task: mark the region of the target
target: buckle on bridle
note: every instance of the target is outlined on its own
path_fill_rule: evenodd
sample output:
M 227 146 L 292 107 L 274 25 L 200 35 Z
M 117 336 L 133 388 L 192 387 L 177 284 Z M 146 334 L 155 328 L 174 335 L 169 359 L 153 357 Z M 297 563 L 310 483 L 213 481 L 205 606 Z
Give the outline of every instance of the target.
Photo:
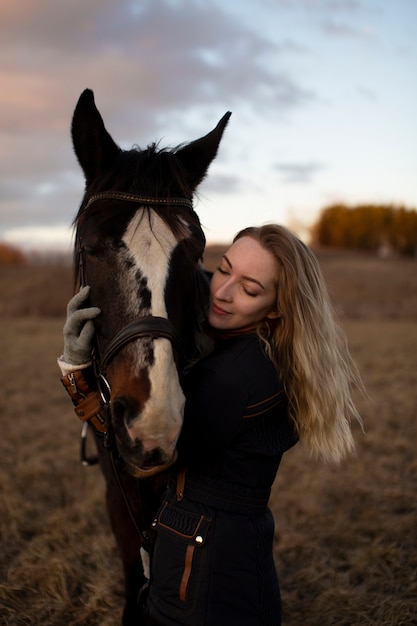
M 97 380 L 98 390 L 102 401 L 104 406 L 106 407 L 110 405 L 111 387 L 108 381 L 104 375 L 101 372 L 97 374 Z

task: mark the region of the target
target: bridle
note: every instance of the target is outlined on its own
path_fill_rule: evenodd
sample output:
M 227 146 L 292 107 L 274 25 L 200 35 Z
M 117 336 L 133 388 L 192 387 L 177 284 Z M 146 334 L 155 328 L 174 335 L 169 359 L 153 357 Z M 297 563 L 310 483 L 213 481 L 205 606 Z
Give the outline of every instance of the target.
M 106 372 L 109 364 L 122 348 L 132 342 L 142 338 L 149 338 L 153 339 L 162 338 L 168 339 L 177 355 L 181 354 L 182 348 L 180 339 L 174 327 L 169 319 L 157 316 L 147 315 L 138 318 L 119 331 L 111 340 L 101 355 L 97 343 L 94 349 L 93 362 L 95 374 L 104 408 L 109 408 L 111 387 L 106 377 Z M 155 198 L 114 191 L 97 192 L 90 197 L 86 205 L 85 209 L 95 202 L 104 199 L 113 199 L 134 202 L 140 205 L 150 205 L 181 206 L 193 211 L 192 202 L 186 198 Z M 82 239 L 80 237 L 78 243 L 79 275 L 80 287 L 87 285 L 88 281 L 86 273 L 86 266 Z
M 109 415 L 111 388 L 106 376 L 108 366 L 121 349 L 137 339 L 146 338 L 156 339 L 161 338 L 167 339 L 171 342 L 174 352 L 178 356 L 182 354 L 182 343 L 174 327 L 169 319 L 158 316 L 147 315 L 139 317 L 119 331 L 111 340 L 101 355 L 97 340 L 93 350 L 92 359 L 94 368 L 94 372 L 106 417 L 106 430 L 103 443 L 108 450 L 113 472 L 133 524 L 141 538 L 142 544 L 149 551 L 149 536 L 148 529 L 138 522 L 120 477 L 113 437 L 111 432 Z M 95 193 L 90 197 L 85 206 L 84 210 L 96 201 L 110 199 L 137 203 L 139 205 L 149 205 L 182 206 L 193 213 L 193 203 L 187 198 L 155 198 L 114 191 Z M 82 238 L 78 237 L 78 275 L 80 288 L 88 284 L 85 255 Z M 98 462 L 98 458 L 88 458 L 86 454 L 86 441 L 88 425 L 85 421 L 81 437 L 81 457 L 83 465 L 92 465 Z M 140 498 L 140 486 L 143 482 L 137 482 L 138 495 Z

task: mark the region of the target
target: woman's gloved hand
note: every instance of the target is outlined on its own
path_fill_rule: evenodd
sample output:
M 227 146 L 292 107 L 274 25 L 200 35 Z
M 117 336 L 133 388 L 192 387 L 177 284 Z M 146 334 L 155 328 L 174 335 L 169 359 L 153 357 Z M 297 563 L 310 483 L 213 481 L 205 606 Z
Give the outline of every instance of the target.
M 67 307 L 67 318 L 63 329 L 64 341 L 64 346 L 63 359 L 66 363 L 74 365 L 79 365 L 87 363 L 91 360 L 91 353 L 94 334 L 95 331 L 93 321 L 101 312 L 100 308 L 96 307 L 84 307 L 89 296 L 90 290 L 90 286 L 85 286 L 74 296 L 70 300 Z

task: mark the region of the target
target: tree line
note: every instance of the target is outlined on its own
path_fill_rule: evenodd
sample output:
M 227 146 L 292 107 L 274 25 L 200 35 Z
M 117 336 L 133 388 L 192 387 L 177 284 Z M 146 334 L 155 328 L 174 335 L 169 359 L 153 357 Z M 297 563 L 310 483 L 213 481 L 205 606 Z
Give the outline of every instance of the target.
M 13 246 L 6 243 L 0 242 L 0 265 L 24 265 L 26 262 L 26 258 L 23 252 L 17 248 Z
M 333 204 L 322 210 L 318 219 L 312 229 L 312 239 L 313 243 L 322 247 L 328 247 L 366 251 L 372 251 L 389 250 L 407 256 L 417 256 L 417 211 L 403 206 L 387 205 L 364 205 L 350 206 L 343 204 Z
M 391 251 L 408 256 L 417 256 L 417 211 L 403 206 L 387 205 L 365 205 L 350 206 L 343 204 L 334 204 L 322 209 L 318 219 L 311 229 L 312 244 L 325 248 L 335 248 L 377 252 L 383 250 Z M 30 258 L 18 249 L 4 242 L 0 242 L 0 265 L 21 265 L 33 262 L 36 258 Z

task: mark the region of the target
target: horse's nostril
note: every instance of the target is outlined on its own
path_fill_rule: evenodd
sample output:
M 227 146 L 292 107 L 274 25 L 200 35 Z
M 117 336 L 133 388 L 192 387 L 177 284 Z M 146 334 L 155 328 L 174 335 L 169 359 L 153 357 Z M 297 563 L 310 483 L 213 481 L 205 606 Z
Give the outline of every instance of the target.
M 149 452 L 145 454 L 143 465 L 145 467 L 151 467 L 161 465 L 164 461 L 164 456 L 163 451 L 159 448 L 155 448 Z
M 111 405 L 112 414 L 115 425 L 123 426 L 129 428 L 133 422 L 138 416 L 138 410 L 136 406 L 133 402 L 128 399 L 124 397 L 116 397 L 113 401 Z

